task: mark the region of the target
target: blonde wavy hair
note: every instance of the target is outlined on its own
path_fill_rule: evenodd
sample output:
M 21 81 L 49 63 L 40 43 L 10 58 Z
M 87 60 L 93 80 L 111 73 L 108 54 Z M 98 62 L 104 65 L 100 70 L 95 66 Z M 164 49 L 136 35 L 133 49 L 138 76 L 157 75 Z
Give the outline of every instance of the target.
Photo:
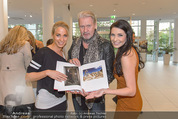
M 32 52 L 35 54 L 36 53 L 35 48 L 36 50 L 36 40 L 33 34 L 29 31 L 27 31 L 28 37 L 29 37 L 28 41 L 33 48 Z
M 18 26 L 16 26 L 10 30 L 6 36 L 5 37 L 0 43 L 0 53 L 2 53 L 6 52 L 8 54 L 13 54 L 17 53 L 20 49 L 21 47 L 25 45 L 25 40 L 26 42 L 29 38 L 28 39 L 27 29 L 25 27 L 17 25 Z

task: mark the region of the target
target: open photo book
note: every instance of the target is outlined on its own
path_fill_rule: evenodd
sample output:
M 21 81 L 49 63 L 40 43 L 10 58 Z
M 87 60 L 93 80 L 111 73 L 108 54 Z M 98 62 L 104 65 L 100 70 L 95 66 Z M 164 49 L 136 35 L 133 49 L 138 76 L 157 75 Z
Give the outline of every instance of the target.
M 56 70 L 67 75 L 68 76 L 66 81 L 58 82 L 60 81 L 55 80 L 54 85 L 54 89 L 60 91 L 72 91 L 76 90 L 78 91 L 82 91 L 83 88 L 85 92 L 89 92 L 97 90 L 104 88 L 108 88 L 108 80 L 106 70 L 105 61 L 103 60 L 101 60 L 96 62 L 85 64 L 83 65 L 78 67 L 78 66 L 68 63 L 64 62 L 58 61 L 57 62 Z

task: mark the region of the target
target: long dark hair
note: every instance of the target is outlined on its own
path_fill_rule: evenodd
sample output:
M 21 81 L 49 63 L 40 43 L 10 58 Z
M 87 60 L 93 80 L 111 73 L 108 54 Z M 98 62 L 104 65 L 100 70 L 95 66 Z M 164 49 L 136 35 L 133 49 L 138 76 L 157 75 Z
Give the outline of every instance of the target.
M 139 64 L 138 68 L 140 72 L 140 69 L 144 68 L 145 64 L 144 66 L 144 63 L 141 58 L 140 54 L 138 50 L 138 48 L 133 45 L 133 31 L 130 25 L 127 21 L 123 20 L 119 20 L 117 21 L 110 26 L 110 33 L 111 35 L 111 30 L 113 27 L 121 29 L 126 33 L 126 41 L 122 47 L 121 45 L 120 49 L 119 47 L 116 55 L 116 61 L 115 59 L 114 68 L 117 70 L 114 70 L 116 74 L 117 72 L 118 76 L 122 76 L 123 75 L 121 61 L 121 57 L 130 53 L 131 51 L 132 46 L 136 51 L 138 55 L 139 59 Z

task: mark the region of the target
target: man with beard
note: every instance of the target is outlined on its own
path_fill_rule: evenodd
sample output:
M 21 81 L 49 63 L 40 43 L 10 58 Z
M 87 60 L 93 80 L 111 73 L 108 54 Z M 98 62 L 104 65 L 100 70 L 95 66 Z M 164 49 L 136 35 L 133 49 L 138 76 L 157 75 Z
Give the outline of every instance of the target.
M 113 74 L 114 51 L 113 47 L 110 42 L 110 41 L 103 38 L 98 34 L 96 30 L 97 26 L 97 23 L 95 15 L 90 11 L 83 11 L 78 14 L 78 20 L 81 36 L 73 41 L 72 45 L 68 53 L 69 62 L 78 66 L 89 63 L 94 62 L 101 60 L 105 60 L 107 72 L 108 80 L 109 84 L 114 79 Z M 105 105 L 104 96 L 95 99 L 89 100 L 85 100 L 84 94 L 83 96 L 79 95 L 81 93 L 74 91 L 72 96 L 73 100 L 74 107 L 77 113 L 77 118 L 82 118 L 82 115 L 79 115 L 78 112 L 85 114 L 91 114 L 95 113 L 96 114 L 103 113 L 101 114 L 105 113 Z M 94 115 L 90 115 L 91 119 L 92 117 Z

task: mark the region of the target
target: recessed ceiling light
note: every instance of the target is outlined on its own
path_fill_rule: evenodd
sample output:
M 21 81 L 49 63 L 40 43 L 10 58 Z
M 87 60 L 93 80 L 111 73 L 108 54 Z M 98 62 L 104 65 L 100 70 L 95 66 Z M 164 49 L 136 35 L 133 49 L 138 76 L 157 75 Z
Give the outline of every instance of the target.
M 131 14 L 134 16 L 135 14 L 136 13 Z
M 26 18 L 26 15 L 25 16 Z
M 93 5 L 88 5 L 91 7 L 93 7 Z
M 32 15 L 29 16 L 32 17 Z
M 116 11 L 115 9 L 114 12 Z
M 10 18 L 8 15 L 8 20 Z

